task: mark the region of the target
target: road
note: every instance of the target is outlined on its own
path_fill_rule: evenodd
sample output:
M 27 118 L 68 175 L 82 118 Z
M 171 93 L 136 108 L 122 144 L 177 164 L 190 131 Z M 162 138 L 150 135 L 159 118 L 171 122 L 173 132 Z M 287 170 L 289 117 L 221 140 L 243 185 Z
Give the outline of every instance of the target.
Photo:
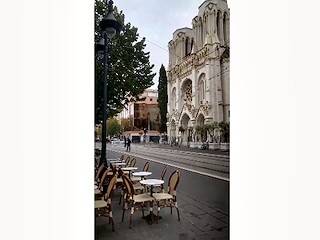
M 222 180 L 229 181 L 229 156 L 218 154 L 206 153 L 183 151 L 173 149 L 163 148 L 152 145 L 132 144 L 130 154 L 133 156 L 157 163 L 161 163 L 166 164 L 170 166 L 182 169 L 207 176 L 217 178 Z M 123 154 L 126 153 L 125 149 L 123 145 L 113 144 L 108 144 L 107 147 L 111 151 Z

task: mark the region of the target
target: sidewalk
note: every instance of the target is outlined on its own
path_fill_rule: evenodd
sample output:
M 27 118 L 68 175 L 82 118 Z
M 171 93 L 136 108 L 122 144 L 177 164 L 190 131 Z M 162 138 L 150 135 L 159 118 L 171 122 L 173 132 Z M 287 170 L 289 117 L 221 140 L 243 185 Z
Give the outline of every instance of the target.
M 113 214 L 115 225 L 115 232 L 111 232 L 111 225 L 108 224 L 108 219 L 104 217 L 97 217 L 95 230 L 96 236 L 95 240 L 103 240 L 107 239 L 120 240 L 124 240 L 128 239 L 133 240 L 149 239 L 156 240 L 181 240 L 179 239 L 188 240 L 229 240 L 229 210 L 228 195 L 229 190 L 228 183 L 203 176 L 196 175 L 182 171 L 181 174 L 181 181 L 177 189 L 177 196 L 180 213 L 181 221 L 178 221 L 175 208 L 172 215 L 170 213 L 170 208 L 162 208 L 160 212 L 161 219 L 158 224 L 149 225 L 142 217 L 141 210 L 135 210 L 133 217 L 133 227 L 129 230 L 129 211 L 127 209 L 123 224 L 121 221 L 122 213 L 122 209 L 119 204 L 119 191 L 115 192 L 112 200 Z M 163 168 L 162 164 L 150 163 L 150 170 L 153 178 L 157 178 Z M 140 169 L 144 166 L 145 160 L 137 158 L 137 162 L 136 166 Z M 169 174 L 176 169 L 169 167 L 165 180 L 165 185 L 167 185 Z M 108 152 L 108 158 L 114 158 L 121 155 L 113 152 Z
M 124 222 L 121 222 L 122 212 L 122 207 L 118 204 L 119 198 L 119 193 L 116 193 L 113 200 L 113 215 L 115 222 L 115 232 L 111 232 L 111 225 L 108 224 L 108 218 L 102 217 L 96 217 L 96 236 L 95 240 L 103 240 L 107 239 L 120 240 L 140 240 L 145 239 L 160 240 L 164 239 L 169 240 L 177 240 L 181 239 L 186 240 L 207 240 L 211 239 L 220 240 L 225 240 L 229 239 L 228 216 L 213 208 L 207 207 L 205 210 L 203 207 L 199 208 L 199 203 L 193 199 L 189 198 L 178 191 L 177 193 L 179 197 L 179 205 L 181 221 L 179 222 L 177 218 L 177 214 L 175 209 L 173 209 L 173 215 L 170 214 L 170 208 L 163 208 L 160 212 L 161 219 L 160 219 L 158 224 L 154 223 L 150 226 L 142 217 L 141 210 L 135 210 L 133 217 L 133 225 L 132 229 L 129 229 L 129 215 L 130 210 L 127 210 L 125 215 Z

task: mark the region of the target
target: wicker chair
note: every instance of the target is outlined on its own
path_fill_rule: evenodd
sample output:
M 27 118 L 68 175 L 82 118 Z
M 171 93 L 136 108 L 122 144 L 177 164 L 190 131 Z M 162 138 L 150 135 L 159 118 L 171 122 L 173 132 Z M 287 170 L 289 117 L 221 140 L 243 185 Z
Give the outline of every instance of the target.
M 151 162 L 147 161 L 144 166 L 143 168 L 143 172 L 144 170 L 145 172 L 149 170 L 150 163 Z
M 162 183 L 160 186 L 158 186 L 154 187 L 153 191 L 156 193 L 162 192 L 164 187 Z M 164 180 L 165 175 L 167 171 L 167 165 L 165 165 L 165 166 L 162 170 L 160 177 L 161 180 Z
M 109 225 L 111 222 L 112 226 L 112 231 L 114 231 L 114 222 L 112 214 L 112 210 L 111 201 L 112 195 L 116 181 L 116 175 L 114 175 L 111 179 L 108 186 L 107 190 L 103 198 L 99 200 L 95 200 L 95 210 L 96 216 L 105 216 L 109 218 Z
M 167 166 L 166 164 L 162 171 L 160 177 L 161 180 L 164 180 L 165 175 L 167 171 Z
M 99 183 L 101 178 L 103 174 L 107 168 L 104 164 L 101 164 L 96 173 L 95 178 L 96 183 Z
M 158 223 L 160 208 L 163 207 L 170 207 L 171 213 L 172 215 L 172 207 L 176 207 L 178 217 L 178 221 L 180 221 L 180 215 L 177 202 L 176 193 L 177 186 L 180 180 L 180 172 L 176 169 L 171 175 L 169 179 L 167 192 L 158 193 L 154 193 L 153 196 L 156 200 L 158 209 L 157 210 L 157 221 Z
M 127 156 L 125 160 L 126 165 L 128 166 L 129 163 L 131 159 L 130 156 Z
M 94 192 L 95 192 L 95 199 L 96 199 L 102 196 L 103 193 L 105 193 L 104 188 L 103 188 L 105 184 L 105 181 L 107 177 L 111 172 L 111 174 L 113 173 L 111 169 L 106 169 L 106 167 L 101 177 L 97 186 L 97 187 Z
M 136 163 L 136 160 L 133 156 L 133 159 L 132 157 L 130 161 L 129 161 L 127 165 L 129 166 L 127 167 L 134 167 Z
M 125 155 L 123 153 L 120 158 L 121 162 L 122 161 L 125 159 Z
M 154 202 L 154 198 L 150 196 L 151 195 L 147 193 L 139 194 L 135 194 L 134 187 L 132 181 L 125 175 L 122 176 L 125 189 L 125 194 L 123 204 L 122 223 L 124 219 L 125 212 L 128 208 L 129 206 L 130 210 L 129 227 L 130 228 L 132 228 L 132 217 L 135 210 L 135 208 L 141 208 L 143 217 L 144 217 L 144 208 L 146 207 L 146 203 L 149 203 L 150 207 L 150 214 L 152 211 L 152 203 Z

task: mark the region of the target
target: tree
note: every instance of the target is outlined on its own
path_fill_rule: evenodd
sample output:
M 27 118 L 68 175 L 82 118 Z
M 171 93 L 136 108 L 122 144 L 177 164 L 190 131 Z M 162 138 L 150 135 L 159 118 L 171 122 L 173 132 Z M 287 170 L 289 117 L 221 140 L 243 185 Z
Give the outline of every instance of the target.
M 125 17 L 122 11 L 119 12 L 115 6 L 114 8 L 114 14 L 117 19 L 123 26 L 121 33 L 113 38 L 109 48 L 110 55 L 108 60 L 109 66 L 107 86 L 107 103 L 108 117 L 111 117 L 120 112 L 128 102 L 136 100 L 141 93 L 147 88 L 152 86 L 155 73 L 151 73 L 154 66 L 150 64 L 149 57 L 149 52 L 145 52 L 145 38 L 139 39 L 138 29 L 129 23 L 125 23 Z M 97 53 L 95 56 L 95 122 L 97 123 L 102 120 L 102 107 L 103 85 L 103 72 L 104 68 L 102 58 Z M 103 18 L 106 8 L 106 4 L 104 0 L 95 0 L 95 41 L 98 42 L 101 37 L 101 32 L 99 26 L 99 21 Z
M 121 132 L 121 127 L 117 119 L 112 118 L 107 121 L 107 135 L 112 136 L 119 135 Z
M 167 128 L 166 126 L 167 118 L 167 105 L 168 101 L 167 86 L 167 77 L 165 68 L 162 64 L 159 73 L 158 95 L 158 102 L 160 113 L 160 132 L 166 132 Z
M 215 122 L 208 124 L 205 125 L 205 127 L 207 131 L 211 137 L 212 141 L 214 139 L 215 131 L 215 130 L 219 128 L 219 123 L 215 121 Z
M 229 128 L 229 123 L 227 122 L 220 122 L 219 125 L 220 134 L 222 138 L 222 142 L 227 143 L 229 143 L 230 135 L 229 137 L 230 133 Z
M 200 135 L 200 138 L 201 142 L 207 141 L 206 140 L 207 127 L 205 125 L 201 126 L 202 125 L 197 125 L 195 129 L 195 132 Z
M 122 119 L 121 122 L 121 126 L 124 131 L 128 131 L 132 130 L 133 126 L 132 127 L 132 122 L 131 118 L 125 118 L 127 119 Z

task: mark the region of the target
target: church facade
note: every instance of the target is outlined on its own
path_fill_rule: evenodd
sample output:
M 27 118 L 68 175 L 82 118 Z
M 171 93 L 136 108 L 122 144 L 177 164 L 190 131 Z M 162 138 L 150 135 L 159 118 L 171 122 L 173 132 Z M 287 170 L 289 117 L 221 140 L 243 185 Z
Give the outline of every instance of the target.
M 198 7 L 198 15 L 192 19 L 192 28 L 185 28 L 177 29 L 173 34 L 173 38 L 169 43 L 169 64 L 167 73 L 168 77 L 168 100 L 167 131 L 170 142 L 178 142 L 183 145 L 196 146 L 202 141 L 213 142 L 212 136 L 206 131 L 205 138 L 199 136 L 199 128 L 215 123 L 230 122 L 230 116 L 229 57 L 229 44 L 230 40 L 229 25 L 230 12 L 226 0 L 206 0 Z

